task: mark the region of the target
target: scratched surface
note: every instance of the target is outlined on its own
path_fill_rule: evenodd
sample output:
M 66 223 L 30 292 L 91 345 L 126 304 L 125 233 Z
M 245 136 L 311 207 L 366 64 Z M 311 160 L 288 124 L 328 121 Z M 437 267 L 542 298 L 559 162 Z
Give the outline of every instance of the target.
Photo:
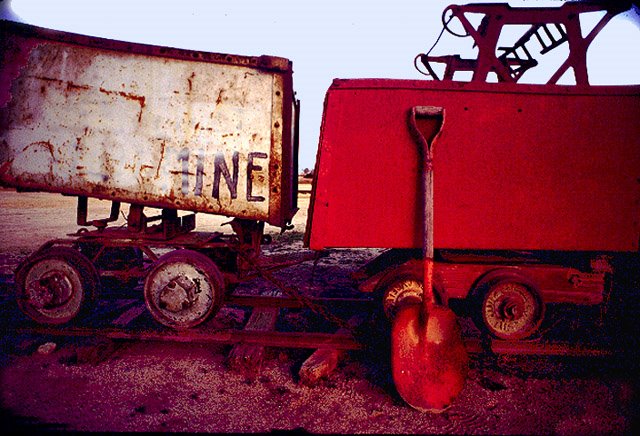
M 0 95 L 0 182 L 10 186 L 91 196 L 156 206 L 198 211 L 269 221 L 270 209 L 280 209 L 281 176 L 282 154 L 283 105 L 286 81 L 280 72 L 261 69 L 248 65 L 236 65 L 167 58 L 15 35 L 3 44 L 4 58 L 1 75 L 3 83 Z

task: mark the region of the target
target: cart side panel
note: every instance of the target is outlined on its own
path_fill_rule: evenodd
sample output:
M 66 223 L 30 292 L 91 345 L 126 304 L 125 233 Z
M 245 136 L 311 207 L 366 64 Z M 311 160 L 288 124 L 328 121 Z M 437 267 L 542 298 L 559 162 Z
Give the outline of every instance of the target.
M 481 86 L 412 81 L 354 80 L 335 82 L 328 92 L 316 170 L 317 174 L 309 237 L 311 247 L 374 247 L 421 248 L 419 159 L 417 145 L 410 133 L 407 122 L 410 109 L 416 106 L 444 107 L 444 124 L 434 147 L 434 235 L 436 248 L 496 250 L 638 251 L 640 229 L 640 86 L 583 88 L 489 84 Z
M 290 219 L 296 209 L 289 198 L 280 195 L 291 191 L 293 149 L 291 113 L 292 86 L 290 62 L 279 58 L 209 55 L 215 62 L 205 61 L 206 55 L 194 51 L 191 56 L 166 56 L 172 49 L 117 43 L 82 36 L 81 43 L 63 33 L 30 31 L 3 21 L 3 63 L 1 68 L 0 109 L 0 182 L 12 187 L 95 197 L 154 206 L 205 212 L 266 221 L 278 226 Z

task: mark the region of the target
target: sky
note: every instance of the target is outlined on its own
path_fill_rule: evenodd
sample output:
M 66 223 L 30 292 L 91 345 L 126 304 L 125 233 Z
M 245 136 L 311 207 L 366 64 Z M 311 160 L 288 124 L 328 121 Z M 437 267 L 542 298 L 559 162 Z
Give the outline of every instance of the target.
M 2 17 L 47 28 L 120 40 L 204 51 L 254 56 L 267 55 L 285 57 L 293 61 L 295 90 L 302 103 L 300 137 L 300 170 L 314 167 L 325 92 L 334 78 L 390 78 L 427 80 L 413 66 L 413 57 L 428 50 L 436 40 L 442 28 L 441 13 L 450 3 L 465 4 L 471 1 L 437 0 L 305 0 L 174 0 L 119 0 L 99 1 L 77 0 L 0 0 Z M 598 35 L 587 55 L 591 84 L 617 84 L 640 83 L 640 23 L 638 9 L 618 16 Z M 462 53 L 475 58 L 471 38 L 456 38 L 445 32 L 433 55 Z M 511 6 L 561 6 L 561 0 L 510 1 Z M 541 76 L 522 77 L 529 83 L 545 82 L 544 68 Z M 594 22 L 598 17 L 585 19 L 585 27 Z

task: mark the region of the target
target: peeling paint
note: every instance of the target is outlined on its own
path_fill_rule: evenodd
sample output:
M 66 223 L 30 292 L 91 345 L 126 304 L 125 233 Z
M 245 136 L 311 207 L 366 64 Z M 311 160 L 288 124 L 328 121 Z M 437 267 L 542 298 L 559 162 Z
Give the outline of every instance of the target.
M 122 44 L 83 37 L 81 43 L 72 43 L 74 35 L 47 31 L 40 37 L 37 28 L 28 27 L 30 32 L 12 34 L 11 24 L 6 33 L 22 56 L 13 56 L 9 65 L 0 64 L 0 77 L 10 79 L 8 104 L 0 108 L 0 116 L 4 124 L 0 132 L 2 181 L 5 185 L 146 204 L 155 207 L 173 207 L 259 220 L 281 225 L 282 216 L 292 214 L 293 206 L 281 202 L 282 185 L 293 183 L 282 179 L 280 168 L 291 168 L 294 164 L 279 162 L 284 158 L 293 159 L 293 152 L 283 153 L 283 131 L 290 122 L 284 118 L 286 104 L 281 96 L 292 95 L 290 63 L 274 60 L 273 65 L 288 65 L 285 70 L 266 68 L 268 57 L 258 59 L 201 53 L 195 58 L 175 49 L 140 47 L 135 44 Z M 281 127 L 272 133 L 276 123 Z

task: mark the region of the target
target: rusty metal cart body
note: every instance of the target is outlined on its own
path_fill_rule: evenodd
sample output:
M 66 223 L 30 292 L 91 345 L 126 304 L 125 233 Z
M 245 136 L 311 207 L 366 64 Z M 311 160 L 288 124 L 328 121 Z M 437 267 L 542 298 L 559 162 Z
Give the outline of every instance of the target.
M 253 57 L 208 53 L 126 43 L 59 32 L 2 21 L 2 86 L 0 90 L 1 147 L 0 180 L 4 186 L 78 196 L 78 224 L 97 228 L 69 240 L 51 240 L 21 266 L 16 275 L 21 309 L 37 321 L 58 324 L 72 320 L 99 286 L 99 276 L 110 275 L 132 280 L 145 276 L 145 296 L 148 307 L 159 322 L 180 329 L 200 324 L 221 305 L 225 288 L 249 275 L 247 265 L 237 253 L 258 257 L 265 222 L 286 229 L 297 209 L 297 136 L 298 102 L 294 100 L 291 61 L 269 56 Z M 198 211 L 231 217 L 232 234 L 193 232 Z M 88 219 L 87 197 L 113 201 L 109 218 Z M 120 216 L 120 203 L 129 203 L 126 229 L 107 226 Z M 147 216 L 144 209 L 158 208 L 157 216 Z M 156 265 L 148 272 L 143 258 Z M 176 250 L 160 256 L 157 249 Z

